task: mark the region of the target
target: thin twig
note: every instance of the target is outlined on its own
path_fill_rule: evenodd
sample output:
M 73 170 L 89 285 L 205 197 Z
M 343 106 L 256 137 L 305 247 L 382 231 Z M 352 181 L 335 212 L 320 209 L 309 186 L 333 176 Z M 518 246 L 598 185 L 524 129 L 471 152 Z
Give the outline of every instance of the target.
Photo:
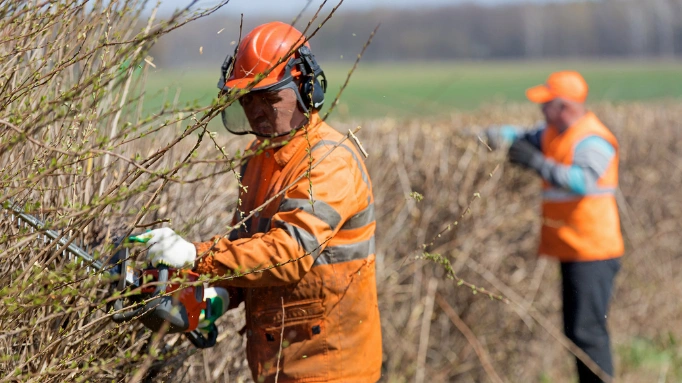
M 374 36 L 378 30 L 381 24 L 379 23 L 370 34 L 368 39 L 363 46 L 355 61 L 353 66 L 346 77 L 346 78 L 330 107 L 321 120 L 326 121 L 336 106 L 342 94 L 349 83 L 350 79 L 357 67 L 366 50 L 369 46 Z
M 281 298 L 282 304 L 282 316 L 281 327 L 280 341 L 277 362 L 275 379 L 275 383 L 279 382 L 278 381 L 279 374 L 280 370 L 280 367 L 281 355 L 283 347 L 284 333 L 285 311 L 284 303 L 284 299 L 283 297 Z
M 420 339 L 417 357 L 416 383 L 423 383 L 425 378 L 425 367 L 430 335 L 431 322 L 434 306 L 434 297 L 437 295 L 438 279 L 434 278 L 431 278 L 428 284 L 426 298 L 425 300 L 419 340 Z
M 488 354 L 475 335 L 462 319 L 459 316 L 456 312 L 440 294 L 436 294 L 435 300 L 451 321 L 465 337 L 474 350 L 484 370 L 493 383 L 504 383 L 493 367 Z

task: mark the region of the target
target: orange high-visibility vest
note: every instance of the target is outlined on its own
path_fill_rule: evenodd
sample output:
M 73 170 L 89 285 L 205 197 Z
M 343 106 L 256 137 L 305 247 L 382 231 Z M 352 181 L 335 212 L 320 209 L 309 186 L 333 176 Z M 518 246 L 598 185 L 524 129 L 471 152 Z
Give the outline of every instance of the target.
M 618 186 L 618 166 L 619 154 L 618 143 L 615 137 L 598 119 L 593 113 L 587 113 L 582 119 L 562 133 L 552 126 L 548 126 L 542 136 L 542 150 L 544 155 L 559 164 L 568 165 L 573 164 L 575 148 L 584 139 L 590 136 L 597 136 L 603 138 L 615 148 L 615 154 L 605 173 L 598 179 L 596 188 L 587 191 L 586 195 L 579 195 L 565 189 L 556 187 L 543 180 L 542 228 L 539 254 L 556 257 L 563 262 L 606 260 L 623 255 L 624 247 L 620 227 L 619 215 L 614 193 Z

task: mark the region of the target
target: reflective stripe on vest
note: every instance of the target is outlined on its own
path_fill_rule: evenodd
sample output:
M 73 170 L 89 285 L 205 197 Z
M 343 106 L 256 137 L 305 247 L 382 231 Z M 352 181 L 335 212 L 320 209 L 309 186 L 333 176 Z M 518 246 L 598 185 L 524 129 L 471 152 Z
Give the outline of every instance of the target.
M 351 230 L 363 227 L 375 222 L 374 204 L 372 203 L 366 208 L 361 211 L 353 216 L 345 222 L 341 228 L 341 230 Z
M 356 260 L 365 259 L 371 254 L 375 254 L 375 238 L 373 235 L 369 240 L 357 243 L 344 245 L 333 246 L 329 246 L 323 250 L 319 257 L 315 261 L 313 266 L 341 263 Z
M 320 244 L 315 236 L 308 232 L 308 231 L 283 221 L 276 220 L 272 222 L 273 227 L 282 229 L 286 231 L 292 238 L 296 239 L 299 245 L 303 248 L 306 253 L 316 257 L 320 254 Z
M 597 188 L 594 190 L 588 191 L 585 195 L 577 194 L 562 188 L 550 187 L 550 188 L 543 190 L 543 200 L 546 202 L 566 202 L 577 201 L 584 198 L 589 197 L 610 195 L 614 195 L 616 189 L 612 187 Z
M 278 211 L 283 212 L 300 209 L 318 218 L 329 225 L 332 230 L 335 230 L 341 221 L 341 217 L 336 210 L 323 201 L 317 200 L 312 201 L 308 199 L 283 199 L 281 203 Z
M 276 221 L 274 226 L 284 229 L 291 237 L 296 239 L 299 244 L 307 253 L 317 257 L 313 266 L 338 263 L 367 258 L 371 254 L 375 254 L 375 241 L 374 236 L 369 240 L 357 243 L 332 246 L 328 246 L 320 253 L 320 244 L 311 233 L 303 229 L 281 221 Z M 279 211 L 291 211 L 299 209 L 318 218 L 329 225 L 334 231 L 339 224 L 341 219 L 339 214 L 325 202 L 317 200 L 312 204 L 308 199 L 284 199 L 280 205 Z M 374 205 L 370 204 L 369 206 L 353 216 L 344 223 L 340 230 L 351 230 L 364 227 L 375 222 L 374 213 Z M 265 232 L 270 226 L 270 220 L 261 219 L 259 232 Z
M 356 243 L 332 246 L 327 246 L 320 252 L 320 245 L 318 240 L 310 233 L 305 230 L 285 222 L 277 221 L 273 223 L 269 221 L 259 223 L 259 232 L 266 232 L 260 230 L 272 227 L 278 227 L 283 229 L 298 242 L 305 251 L 315 257 L 314 266 L 333 264 L 364 259 L 375 253 L 375 240 L 374 236 L 368 240 Z M 340 225 L 341 218 L 337 211 L 323 201 L 315 200 L 311 203 L 310 199 L 283 199 L 278 210 L 284 212 L 300 209 L 328 224 L 333 231 Z M 355 214 L 342 224 L 341 231 L 358 229 L 375 223 L 375 215 L 374 204 L 370 203 L 366 208 Z M 361 161 L 355 152 L 345 144 L 340 144 L 336 150 L 343 149 L 350 153 L 355 162 L 363 180 L 367 187 L 371 187 L 368 176 L 363 167 Z M 334 146 L 339 142 L 328 140 L 321 140 L 311 147 L 310 153 L 325 146 Z M 303 163 L 302 159 L 299 166 Z

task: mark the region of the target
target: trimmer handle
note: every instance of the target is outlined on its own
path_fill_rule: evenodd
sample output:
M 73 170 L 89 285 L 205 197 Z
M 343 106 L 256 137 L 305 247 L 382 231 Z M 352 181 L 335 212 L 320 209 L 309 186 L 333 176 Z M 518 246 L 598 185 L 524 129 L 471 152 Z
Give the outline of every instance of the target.
M 197 348 L 201 349 L 210 348 L 216 345 L 217 338 L 218 334 L 218 330 L 215 324 L 211 324 L 208 328 L 208 333 L 205 337 L 202 331 L 197 329 L 190 332 L 185 333 L 186 338 Z
M 187 338 L 197 348 L 207 348 L 212 347 L 216 344 L 218 333 L 217 327 L 213 323 L 201 330 L 197 329 L 202 315 L 212 318 L 210 299 L 205 296 L 203 284 L 198 284 L 199 275 L 189 270 L 172 269 L 164 265 L 138 272 L 128 268 L 129 248 L 122 247 L 111 259 L 111 273 L 119 276 L 118 281 L 112 284 L 112 290 L 117 290 L 122 294 L 130 289 L 139 289 L 133 297 L 120 297 L 107 306 L 119 312 L 112 315 L 111 319 L 116 323 L 120 324 L 134 320 L 139 320 L 149 329 L 155 332 L 163 331 L 169 334 L 183 332 Z M 142 306 L 128 310 L 123 310 L 129 302 L 136 302 Z M 174 282 L 175 277 L 195 283 L 187 287 L 179 282 Z M 128 238 L 129 241 L 146 243 L 145 238 L 138 236 Z M 150 280 L 156 282 L 156 286 L 143 286 Z M 119 240 L 118 245 L 124 240 Z

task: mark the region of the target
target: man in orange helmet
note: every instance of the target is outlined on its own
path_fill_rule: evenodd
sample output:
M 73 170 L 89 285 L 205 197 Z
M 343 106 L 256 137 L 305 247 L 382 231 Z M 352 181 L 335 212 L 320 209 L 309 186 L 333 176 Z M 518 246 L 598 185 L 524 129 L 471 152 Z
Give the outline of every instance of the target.
M 253 154 L 241 168 L 240 205 L 234 217 L 233 225 L 246 218 L 245 223 L 231 233 L 229 238 L 219 237 L 193 246 L 173 232 L 153 256 L 156 262 L 178 267 L 192 260 L 196 272 L 216 277 L 238 275 L 216 283 L 229 291 L 229 309 L 245 301 L 248 362 L 255 382 L 312 382 L 375 382 L 380 378 L 382 358 L 381 334 L 375 276 L 375 232 L 374 201 L 371 182 L 359 151 L 319 117 L 318 112 L 324 101 L 326 79 L 302 34 L 287 23 L 273 22 L 255 28 L 242 39 L 233 57 L 226 60 L 219 86 L 224 91 L 249 90 L 238 99 L 249 124 L 244 126 L 234 125 L 228 113 L 223 113 L 223 122 L 228 130 L 237 134 L 253 133 L 257 137 L 248 148 Z
M 500 147 L 510 143 L 509 157 L 512 162 L 535 170 L 543 179 L 542 227 L 539 254 L 558 258 L 561 262 L 564 324 L 566 336 L 578 346 L 609 376 L 613 376 L 613 366 L 606 320 L 613 282 L 620 267 L 619 259 L 624 250 L 615 195 L 618 184 L 618 142 L 611 132 L 584 105 L 588 92 L 588 85 L 579 73 L 571 71 L 552 73 L 545 84 L 527 89 L 528 100 L 541 105 L 546 123 L 531 131 L 524 132 L 509 126 L 488 131 L 488 139 L 492 147 Z M 576 360 L 581 383 L 603 381 L 581 361 Z

